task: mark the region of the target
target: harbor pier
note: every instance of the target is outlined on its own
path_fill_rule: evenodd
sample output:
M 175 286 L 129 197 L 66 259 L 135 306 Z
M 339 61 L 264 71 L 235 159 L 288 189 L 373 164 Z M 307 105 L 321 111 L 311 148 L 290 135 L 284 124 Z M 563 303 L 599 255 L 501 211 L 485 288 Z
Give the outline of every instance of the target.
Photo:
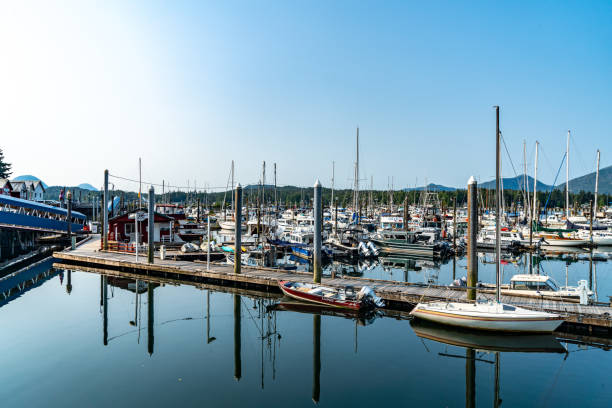
M 208 269 L 205 261 L 193 262 L 181 260 L 155 259 L 155 263 L 148 263 L 146 259 L 136 261 L 135 255 L 101 251 L 99 239 L 94 238 L 75 249 L 55 252 L 54 256 L 58 261 L 54 266 L 58 268 L 87 270 L 91 269 L 96 272 L 117 271 L 137 277 L 156 277 L 171 279 L 175 282 L 190 282 L 194 281 L 214 284 L 221 287 L 240 287 L 263 292 L 276 293 L 280 292 L 277 282 L 283 280 L 311 282 L 313 277 L 312 272 L 289 271 L 269 268 L 242 266 L 241 274 L 236 274 L 232 265 L 212 263 Z M 370 286 L 386 302 L 388 309 L 409 310 L 420 301 L 431 301 L 440 300 L 467 301 L 466 289 L 437 285 L 428 285 L 394 281 L 345 276 L 328 277 L 324 275 L 321 279 L 323 285 L 335 287 L 353 286 L 357 289 L 364 286 Z M 609 304 L 586 305 L 553 299 L 502 295 L 502 302 L 532 309 L 562 314 L 566 322 L 560 329 L 567 331 L 591 334 L 595 332 L 605 336 L 612 335 L 612 309 Z M 478 290 L 478 297 L 494 299 L 495 294 L 485 290 Z

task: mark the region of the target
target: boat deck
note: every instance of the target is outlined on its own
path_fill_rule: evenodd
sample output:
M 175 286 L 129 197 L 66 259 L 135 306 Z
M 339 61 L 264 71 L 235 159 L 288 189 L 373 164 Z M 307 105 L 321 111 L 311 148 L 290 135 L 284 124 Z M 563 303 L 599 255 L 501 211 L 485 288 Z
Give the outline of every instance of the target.
M 279 292 L 278 280 L 288 280 L 308 283 L 312 281 L 312 273 L 296 271 L 290 271 L 268 268 L 242 266 L 240 274 L 233 274 L 233 266 L 229 265 L 211 263 L 208 270 L 205 262 L 195 261 L 160 259 L 156 257 L 154 265 L 147 263 L 146 256 L 142 256 L 137 263 L 134 255 L 100 251 L 99 237 L 90 240 L 74 250 L 67 250 L 54 253 L 55 258 L 62 261 L 55 266 L 68 269 L 83 269 L 92 268 L 112 270 L 132 273 L 135 277 L 144 275 L 168 277 L 176 280 L 203 281 L 213 282 L 219 285 L 253 287 L 266 291 Z M 420 301 L 447 300 L 466 301 L 466 289 L 441 286 L 415 284 L 393 281 L 344 276 L 338 277 L 323 276 L 322 284 L 335 287 L 353 286 L 357 289 L 366 285 L 370 287 L 393 308 L 409 308 Z M 612 327 L 612 310 L 610 306 L 581 305 L 577 303 L 570 303 L 557 300 L 503 295 L 502 302 L 537 310 L 554 312 L 563 314 L 568 323 L 587 327 L 588 329 L 597 328 L 608 330 Z M 479 293 L 477 297 L 491 299 L 495 297 L 493 293 Z

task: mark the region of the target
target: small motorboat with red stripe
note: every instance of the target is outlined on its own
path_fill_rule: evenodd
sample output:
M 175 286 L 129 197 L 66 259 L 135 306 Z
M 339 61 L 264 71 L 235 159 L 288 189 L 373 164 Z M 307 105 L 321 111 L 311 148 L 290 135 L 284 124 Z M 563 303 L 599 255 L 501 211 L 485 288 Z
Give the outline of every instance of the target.
M 362 287 L 360 291 L 356 292 L 354 287 L 348 286 L 338 288 L 334 287 L 324 286 L 319 284 L 288 281 L 280 280 L 279 287 L 286 296 L 306 302 L 332 307 L 356 310 L 358 311 L 378 307 L 384 307 L 384 302 L 378 297 L 377 297 L 372 289 L 366 286 Z

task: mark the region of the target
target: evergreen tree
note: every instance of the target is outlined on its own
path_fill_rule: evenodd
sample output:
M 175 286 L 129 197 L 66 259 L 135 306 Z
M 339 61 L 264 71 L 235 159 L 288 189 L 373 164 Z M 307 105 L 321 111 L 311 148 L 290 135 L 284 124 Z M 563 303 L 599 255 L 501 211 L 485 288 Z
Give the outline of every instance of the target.
M 11 170 L 12 165 L 6 162 L 5 161 L 2 149 L 0 149 L 0 178 L 9 178 L 12 173 Z

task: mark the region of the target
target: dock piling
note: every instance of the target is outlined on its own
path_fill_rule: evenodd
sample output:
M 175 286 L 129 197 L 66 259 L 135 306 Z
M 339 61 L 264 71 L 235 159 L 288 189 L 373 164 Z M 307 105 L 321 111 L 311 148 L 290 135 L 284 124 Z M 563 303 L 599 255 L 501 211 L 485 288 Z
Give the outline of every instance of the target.
M 149 190 L 148 217 L 148 263 L 153 264 L 154 262 L 154 253 L 155 249 L 154 240 L 154 208 L 155 198 L 154 187 L 150 186 Z
M 476 300 L 476 290 L 472 288 L 476 286 L 478 279 L 477 239 L 478 229 L 478 214 L 477 209 L 478 205 L 477 196 L 477 183 L 473 176 L 468 180 L 468 231 L 467 254 L 467 262 L 468 268 L 467 285 L 470 289 L 467 290 L 467 300 Z
M 321 268 L 322 270 L 321 258 L 322 225 L 322 198 L 321 196 L 322 186 L 318 178 L 314 186 L 314 224 L 315 229 L 314 234 L 313 263 L 313 269 L 314 275 L 313 279 L 314 283 L 321 283 Z
M 235 191 L 235 236 L 234 259 L 234 274 L 241 274 L 241 252 L 242 247 L 241 243 L 242 209 L 242 188 L 240 184 L 238 184 Z
M 68 239 L 71 244 L 71 249 L 74 250 L 75 246 L 72 242 L 72 221 L 71 223 L 72 215 L 72 194 L 70 190 L 68 190 L 67 195 L 67 229 Z
M 107 208 L 109 195 L 108 188 L 108 181 L 109 173 L 107 169 L 104 172 L 104 184 L 103 203 L 102 207 L 103 215 L 103 226 L 102 230 L 103 244 L 103 249 L 108 251 L 108 212 Z

